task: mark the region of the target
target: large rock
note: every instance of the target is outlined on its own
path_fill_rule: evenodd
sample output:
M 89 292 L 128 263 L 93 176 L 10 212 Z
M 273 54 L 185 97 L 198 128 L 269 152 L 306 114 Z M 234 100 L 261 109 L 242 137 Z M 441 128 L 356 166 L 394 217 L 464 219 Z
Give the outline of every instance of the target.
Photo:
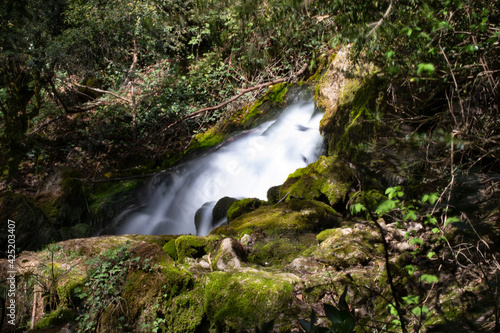
M 3 244 L 7 244 L 9 232 L 11 230 L 15 231 L 16 239 L 15 246 L 17 250 L 37 250 L 51 242 L 61 240 L 59 233 L 51 221 L 46 215 L 43 210 L 36 206 L 34 202 L 26 196 L 19 194 L 11 193 L 7 192 L 0 196 L 0 238 Z M 8 229 L 8 220 L 15 221 L 10 225 L 15 225 L 14 229 Z M 8 249 L 5 247 L 0 252 L 1 254 Z
M 242 267 L 242 261 L 246 256 L 246 252 L 242 244 L 233 238 L 225 238 L 222 242 L 218 253 L 215 259 L 216 263 L 217 269 L 224 271 L 238 269 Z
M 245 214 L 249 213 L 266 204 L 265 202 L 259 199 L 255 198 L 247 198 L 245 199 L 239 200 L 233 203 L 227 212 L 228 221 L 234 220 L 236 218 Z
M 319 246 L 313 253 L 313 257 L 318 260 L 339 269 L 343 269 L 359 265 L 366 265 L 377 256 L 383 257 L 383 246 L 376 231 L 363 226 L 354 226 L 356 227 L 344 228 L 328 229 L 317 235 L 318 242 L 321 242 Z
M 234 202 L 238 201 L 238 199 L 229 197 L 225 197 L 221 198 L 215 205 L 212 212 L 212 223 L 213 225 L 218 223 L 227 218 L 227 215 L 228 211 Z
M 292 200 L 269 206 L 262 206 L 254 211 L 240 216 L 229 222 L 229 226 L 217 228 L 212 231 L 213 234 L 236 235 L 240 237 L 245 234 L 251 234 L 255 231 L 268 235 L 301 234 L 307 232 L 317 232 L 327 228 L 332 228 L 338 224 L 338 216 L 335 210 L 327 205 L 321 202 L 309 200 Z
M 349 190 L 352 182 L 352 171 L 349 166 L 339 161 L 334 157 L 329 157 L 321 156 L 316 162 L 311 164 L 304 168 L 299 169 L 288 177 L 287 181 L 280 187 L 280 198 L 287 196 L 293 198 L 322 201 L 329 205 L 333 205 L 345 197 Z

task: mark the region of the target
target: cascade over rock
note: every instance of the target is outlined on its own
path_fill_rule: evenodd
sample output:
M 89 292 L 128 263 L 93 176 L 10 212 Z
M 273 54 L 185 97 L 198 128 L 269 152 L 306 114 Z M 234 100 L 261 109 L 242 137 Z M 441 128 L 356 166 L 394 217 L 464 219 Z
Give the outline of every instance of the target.
M 119 230 L 118 234 L 190 234 L 207 235 L 212 228 L 225 222 L 225 215 L 234 199 L 218 201 L 223 197 L 239 198 L 254 197 L 266 201 L 268 189 L 283 183 L 290 173 L 317 160 L 323 150 L 323 139 L 319 132 L 319 123 L 323 115 L 316 110 L 310 97 L 306 100 L 298 100 L 283 110 L 277 119 L 266 121 L 256 128 L 240 133 L 201 156 L 181 165 L 166 177 L 151 182 L 154 184 L 147 207 L 128 213 Z

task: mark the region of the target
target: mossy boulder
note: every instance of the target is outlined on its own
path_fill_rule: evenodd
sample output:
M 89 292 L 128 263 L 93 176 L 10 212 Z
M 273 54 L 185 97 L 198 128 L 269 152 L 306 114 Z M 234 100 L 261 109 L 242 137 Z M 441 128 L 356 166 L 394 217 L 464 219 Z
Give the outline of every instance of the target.
M 200 258 L 207 253 L 207 246 L 209 243 L 207 238 L 199 236 L 188 235 L 184 235 L 179 237 L 175 240 L 175 244 L 178 260 L 182 261 L 185 257 L 196 258 Z
M 326 263 L 338 269 L 342 269 L 359 265 L 366 265 L 377 256 L 383 256 L 383 246 L 376 232 L 366 227 L 347 227 L 332 229 L 320 233 L 317 237 L 321 242 L 318 248 L 313 252 L 312 256 L 316 259 Z
M 225 138 L 225 134 L 219 131 L 218 127 L 212 127 L 206 131 L 195 135 L 192 141 L 187 150 L 187 151 L 191 151 L 200 150 L 212 147 L 221 143 Z
M 165 322 L 159 325 L 160 331 L 162 332 L 175 333 L 181 332 L 186 333 L 191 333 L 203 331 L 202 327 L 206 318 L 204 310 L 204 291 L 202 287 L 199 287 L 193 290 L 187 290 L 181 294 L 173 298 L 167 305 L 165 311 Z
M 212 212 L 212 219 L 213 223 L 217 223 L 226 218 L 227 218 L 228 209 L 229 210 L 233 203 L 234 203 L 239 200 L 238 199 L 229 197 L 225 197 L 221 198 L 215 205 Z
M 315 234 L 309 233 L 298 235 L 287 235 L 277 238 L 270 238 L 268 237 L 259 239 L 253 245 L 248 256 L 248 262 L 267 267 L 283 267 L 291 263 L 295 259 L 300 256 L 301 253 L 316 244 Z
M 220 247 L 216 256 L 215 261 L 217 269 L 222 270 L 231 270 L 238 269 L 242 267 L 242 261 L 246 260 L 247 252 L 243 245 L 234 238 L 226 238 L 221 242 Z
M 64 307 L 63 308 L 59 308 L 47 314 L 38 322 L 34 326 L 35 330 L 39 331 L 58 326 L 75 320 L 77 316 L 77 312 L 75 310 Z
M 49 243 L 61 240 L 61 237 L 53 222 L 47 217 L 43 210 L 36 206 L 33 200 L 25 195 L 8 192 L 4 192 L 0 197 L 0 237 L 6 245 L 9 233 L 8 224 L 8 220 L 14 221 L 15 227 L 14 228 L 16 236 L 16 248 L 22 250 L 37 250 Z
M 233 203 L 227 211 L 227 216 L 229 222 L 240 216 L 249 213 L 266 204 L 266 202 L 256 198 L 248 198 L 240 200 Z
M 56 222 L 58 226 L 65 227 L 71 227 L 79 223 L 85 222 L 89 220 L 88 200 L 86 191 L 83 182 L 77 178 L 81 176 L 77 171 L 69 168 L 64 168 L 63 175 L 63 179 L 61 184 L 62 194 L 57 199 L 56 205 L 58 212 L 57 211 Z
M 229 226 L 239 238 L 246 233 L 258 230 L 266 235 L 272 235 L 276 236 L 290 234 L 300 234 L 308 232 L 318 232 L 326 228 L 331 228 L 338 224 L 338 216 L 334 209 L 321 202 L 309 200 L 292 200 L 269 206 L 263 206 L 252 212 L 243 215 L 229 222 Z M 214 235 L 221 231 L 217 228 L 213 230 Z
M 178 260 L 178 255 L 176 246 L 175 241 L 175 239 L 168 241 L 163 247 L 163 250 L 174 260 Z
M 211 328 L 221 332 L 228 332 L 245 330 L 279 318 L 284 313 L 289 317 L 296 313 L 296 309 L 292 306 L 294 286 L 298 281 L 298 277 L 291 274 L 278 274 L 256 270 L 249 269 L 239 272 L 214 272 L 207 276 L 205 285 L 204 304 L 204 309 Z M 292 325 L 289 321 L 287 325 L 283 324 L 284 329 L 286 325 L 290 330 Z
M 281 198 L 280 197 L 280 190 L 281 186 L 280 185 L 278 186 L 274 186 L 268 189 L 267 194 L 267 199 L 269 203 L 274 204 L 279 202 Z
M 322 201 L 329 205 L 333 205 L 345 197 L 348 192 L 352 182 L 352 172 L 349 166 L 339 161 L 334 157 L 329 157 L 321 156 L 317 161 L 308 165 L 307 167 L 299 169 L 290 175 L 285 183 L 281 187 L 279 193 L 281 197 L 289 196 L 291 198 Z

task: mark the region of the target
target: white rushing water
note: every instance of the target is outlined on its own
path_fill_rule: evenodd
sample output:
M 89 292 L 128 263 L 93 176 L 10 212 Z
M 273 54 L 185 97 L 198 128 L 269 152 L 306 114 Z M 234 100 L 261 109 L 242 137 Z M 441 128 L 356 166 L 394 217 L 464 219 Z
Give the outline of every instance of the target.
M 146 207 L 141 210 L 130 213 L 118 231 L 119 234 L 192 234 L 207 235 L 211 228 L 210 222 L 202 222 L 197 233 L 194 221 L 196 211 L 206 203 L 211 202 L 211 207 L 222 197 L 227 196 L 236 198 L 253 197 L 265 200 L 269 188 L 283 183 L 291 173 L 318 159 L 321 153 L 323 140 L 319 132 L 319 123 L 323 115 L 316 112 L 312 101 L 295 103 L 284 110 L 277 120 L 267 122 L 252 130 L 233 137 L 205 155 L 190 161 L 180 166 L 167 178 L 156 186 Z

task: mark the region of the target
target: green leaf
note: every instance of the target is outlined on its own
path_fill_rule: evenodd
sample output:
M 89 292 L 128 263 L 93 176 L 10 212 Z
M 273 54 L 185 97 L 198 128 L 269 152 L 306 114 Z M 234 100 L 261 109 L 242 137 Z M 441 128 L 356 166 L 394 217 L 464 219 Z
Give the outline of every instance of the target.
M 401 298 L 407 303 L 405 304 L 418 304 L 419 300 L 419 296 L 409 295 Z
M 420 316 L 422 313 L 422 311 L 421 307 L 415 307 L 412 311 L 412 313 L 416 316 Z
M 419 75 L 425 72 L 428 74 L 432 74 L 435 70 L 435 66 L 431 63 L 422 63 L 418 64 L 417 74 Z
M 412 245 L 416 244 L 420 246 L 423 245 L 423 240 L 420 238 L 414 238 L 410 240 L 409 243 L 411 245 Z
M 413 274 L 415 270 L 414 266 L 412 265 L 406 265 L 404 268 L 407 270 L 408 274 L 413 275 Z
M 391 304 L 390 303 L 387 307 L 389 308 L 390 314 L 394 316 L 398 316 L 398 313 L 395 307 Z
M 437 228 L 433 228 L 431 231 L 436 234 L 437 233 L 438 233 L 441 231 Z
M 434 204 L 436 202 L 439 197 L 440 196 L 436 193 L 431 193 L 433 194 L 427 194 L 423 196 L 422 201 L 423 202 L 429 201 L 430 204 Z
M 390 187 L 386 189 L 385 194 L 389 196 L 387 197 L 390 199 L 392 199 L 397 196 L 397 197 L 401 197 L 405 194 L 401 191 L 401 187 L 399 186 L 395 187 Z
M 429 252 L 428 252 L 427 256 L 430 260 L 435 254 L 435 252 L 431 251 Z
M 405 214 L 403 219 L 406 221 L 406 220 L 410 219 L 414 221 L 417 219 L 417 216 L 415 211 L 411 210 L 409 211 Z
M 437 283 L 439 281 L 438 277 L 434 275 L 424 274 L 420 277 L 420 281 L 422 281 L 428 283 Z
M 436 218 L 429 214 L 427 214 L 427 218 L 428 218 L 425 222 L 425 224 L 428 224 L 437 225 L 437 218 Z
M 359 203 L 355 203 L 357 204 L 351 206 L 351 213 L 358 213 L 362 211 L 365 211 L 366 209 L 363 204 Z
M 326 317 L 333 323 L 336 324 L 340 324 L 342 323 L 342 319 L 340 313 L 340 312 L 337 308 L 332 305 L 324 303 L 323 305 Z
M 396 208 L 396 202 L 390 199 L 385 201 L 380 204 L 379 205 L 376 210 L 375 213 L 380 215 L 383 214 L 384 214 Z
M 448 217 L 445 222 L 445 228 L 449 223 L 453 223 L 460 222 L 460 219 L 457 217 Z

